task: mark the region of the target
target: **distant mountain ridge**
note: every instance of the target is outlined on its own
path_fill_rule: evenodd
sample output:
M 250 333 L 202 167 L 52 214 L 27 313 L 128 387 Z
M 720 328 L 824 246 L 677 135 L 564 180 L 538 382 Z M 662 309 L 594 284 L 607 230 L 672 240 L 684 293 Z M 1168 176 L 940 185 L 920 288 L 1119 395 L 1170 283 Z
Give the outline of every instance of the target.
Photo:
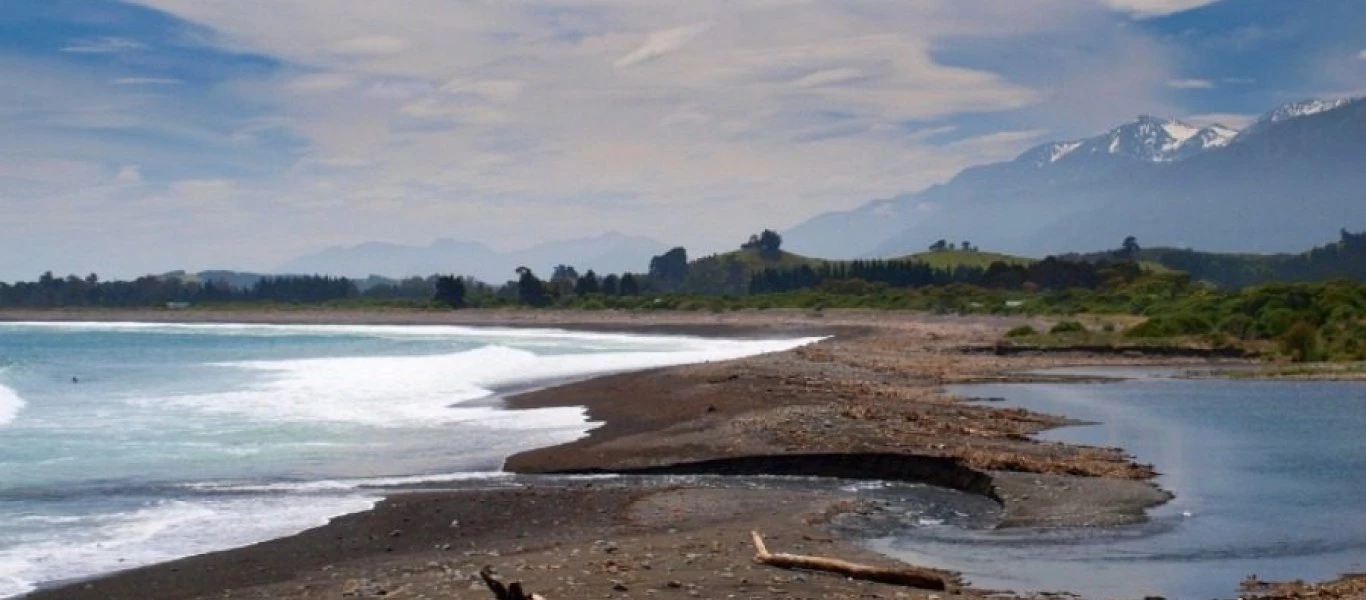
M 594 237 L 541 243 L 526 249 L 509 252 L 498 252 L 481 243 L 440 238 L 425 246 L 375 242 L 333 247 L 288 261 L 274 270 L 281 273 L 321 274 L 361 278 L 377 275 L 394 278 L 447 273 L 473 277 L 491 283 L 501 283 L 515 278 L 515 269 L 523 265 L 545 276 L 558 264 L 574 266 L 580 273 L 593 269 L 600 273 L 641 272 L 646 270 L 650 257 L 669 249 L 665 243 L 646 237 L 611 232 Z
M 1042 145 L 1028 151 L 1016 159 L 1040 168 L 1065 160 L 1098 155 L 1121 156 L 1149 162 L 1171 162 L 1213 148 L 1225 146 L 1233 140 L 1239 131 L 1217 124 L 1200 128 L 1175 120 L 1163 119 L 1149 115 L 1141 115 L 1136 119 L 1099 136 L 1066 142 L 1054 142 Z
M 1240 135 L 1243 139 L 1255 135 L 1273 125 L 1287 120 L 1316 114 L 1340 108 L 1358 99 L 1341 98 L 1328 100 L 1312 99 L 1289 103 L 1281 106 L 1268 113 L 1264 114 L 1243 130 Z
M 1111 247 L 1128 235 L 1169 246 L 1193 245 L 1214 250 L 1276 252 L 1309 245 L 1340 229 L 1366 227 L 1366 174 L 1366 101 L 1346 99 L 1300 101 L 1275 108 L 1241 131 L 1218 124 L 1198 127 L 1179 121 L 1145 115 L 1094 137 L 1040 144 L 1011 161 L 969 167 L 944 184 L 916 193 L 871 202 L 857 209 L 821 214 L 783 233 L 789 247 L 799 252 L 832 258 L 891 257 L 920 251 L 937 239 L 970 240 L 1015 254 L 1043 255 L 1086 247 Z

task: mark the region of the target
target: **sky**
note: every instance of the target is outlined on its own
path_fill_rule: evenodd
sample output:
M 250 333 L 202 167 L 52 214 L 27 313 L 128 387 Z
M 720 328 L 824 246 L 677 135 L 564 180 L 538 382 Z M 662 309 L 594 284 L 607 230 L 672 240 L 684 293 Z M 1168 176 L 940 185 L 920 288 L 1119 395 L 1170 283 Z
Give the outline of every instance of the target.
M 327 0 L 4 0 L 0 25 L 0 280 L 34 279 L 43 271 L 122 277 L 180 269 L 226 268 L 263 271 L 325 247 L 373 241 L 425 244 L 439 237 L 479 241 L 501 250 L 619 230 L 686 246 L 695 254 L 730 249 L 759 229 L 789 227 L 821 212 L 850 208 L 945 181 L 966 166 L 1009 159 L 1039 142 L 1093 135 L 1144 113 L 1238 126 L 1281 103 L 1305 98 L 1366 94 L 1366 2 L 1355 0 Z

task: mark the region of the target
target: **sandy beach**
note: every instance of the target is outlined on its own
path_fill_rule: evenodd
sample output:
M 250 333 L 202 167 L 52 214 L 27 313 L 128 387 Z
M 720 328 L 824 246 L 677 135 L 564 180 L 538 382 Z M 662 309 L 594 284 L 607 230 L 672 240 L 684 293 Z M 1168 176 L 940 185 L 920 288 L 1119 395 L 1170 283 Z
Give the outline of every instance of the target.
M 818 343 L 791 351 L 736 360 L 612 375 L 507 397 L 509 408 L 583 406 L 600 426 L 576 442 L 510 456 L 504 469 L 521 474 L 627 473 L 816 475 L 929 483 L 991 498 L 1002 505 L 1002 526 L 1104 526 L 1133 522 L 1171 496 L 1151 483 L 1154 467 L 1135 463 L 1122 450 L 1038 442 L 1030 434 L 1068 423 L 1067 419 L 948 397 L 940 389 L 949 384 L 1029 380 L 1024 371 L 1060 366 L 1188 363 L 1210 368 L 1208 360 L 1060 353 L 999 355 L 990 351 L 1005 330 L 1024 321 L 1014 318 L 932 316 L 877 312 L 638 313 L 523 311 L 282 311 L 192 311 L 0 312 L 0 320 L 29 320 L 482 325 L 746 337 L 830 336 Z M 596 597 L 811 598 L 929 598 L 931 592 L 755 565 L 748 531 L 759 530 L 780 551 L 833 556 L 884 566 L 891 562 L 821 527 L 831 514 L 861 509 L 846 493 L 616 485 L 586 480 L 504 489 L 407 491 L 393 494 L 373 510 L 346 516 L 295 536 L 134 570 L 33 593 L 34 599 L 345 598 L 491 598 L 475 573 L 487 565 L 551 599 Z M 989 591 L 966 588 L 957 592 L 967 597 L 984 597 Z

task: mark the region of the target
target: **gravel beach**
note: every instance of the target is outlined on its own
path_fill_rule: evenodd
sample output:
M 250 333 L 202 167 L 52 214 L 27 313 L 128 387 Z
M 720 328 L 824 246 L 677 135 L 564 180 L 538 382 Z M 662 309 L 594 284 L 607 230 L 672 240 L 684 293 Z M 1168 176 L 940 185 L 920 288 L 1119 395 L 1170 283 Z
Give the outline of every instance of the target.
M 195 311 L 0 313 L 0 320 L 125 320 L 132 321 L 486 325 L 745 337 L 830 336 L 819 343 L 785 352 L 728 361 L 613 375 L 515 395 L 504 400 L 511 409 L 582 405 L 600 426 L 578 441 L 508 457 L 505 470 L 523 474 L 629 473 L 813 475 L 926 482 L 989 497 L 1002 504 L 1001 526 L 1104 526 L 1132 522 L 1171 496 L 1151 483 L 1153 467 L 1132 462 L 1123 450 L 1038 442 L 1031 435 L 1069 420 L 948 397 L 940 389 L 949 384 L 1030 379 L 1023 372 L 1058 366 L 1172 363 L 1181 359 L 1060 353 L 999 355 L 988 351 L 1006 329 L 1025 321 L 1017 318 L 951 317 L 875 312 L 617 313 L 613 312 Z M 485 565 L 549 598 L 926 598 L 945 594 L 776 569 L 754 563 L 749 531 L 759 530 L 777 551 L 838 557 L 873 564 L 893 564 L 820 526 L 829 515 L 858 507 L 846 493 L 605 485 L 587 481 L 501 489 L 396 491 L 372 511 L 337 518 L 326 526 L 245 548 L 203 555 L 35 592 L 33 599 L 348 598 L 492 598 L 476 577 Z M 989 593 L 969 587 L 956 593 L 977 598 Z

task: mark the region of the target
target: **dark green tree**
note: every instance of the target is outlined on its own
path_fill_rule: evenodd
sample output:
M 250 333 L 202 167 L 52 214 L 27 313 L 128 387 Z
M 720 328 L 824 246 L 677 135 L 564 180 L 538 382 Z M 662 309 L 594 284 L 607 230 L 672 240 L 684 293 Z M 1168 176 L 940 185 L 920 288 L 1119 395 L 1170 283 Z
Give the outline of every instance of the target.
M 635 276 L 629 272 L 621 276 L 619 286 L 619 294 L 622 296 L 635 296 L 640 294 L 639 285 Z
M 620 294 L 620 284 L 621 278 L 614 274 L 609 274 L 602 279 L 600 284 L 601 292 L 608 296 L 616 296 Z
M 599 279 L 595 273 L 590 268 L 583 276 L 579 277 L 575 285 L 574 290 L 575 295 L 582 296 L 599 293 L 601 289 Z
M 1137 260 L 1141 249 L 1135 237 L 1131 235 L 1126 237 L 1123 241 L 1120 250 L 1120 257 L 1130 260 Z
M 679 288 L 687 277 L 689 268 L 686 250 L 682 247 L 675 247 L 661 255 L 652 258 L 649 265 L 649 276 L 652 283 L 664 291 L 673 291 Z M 622 295 L 626 295 L 624 289 Z
M 572 295 L 579 279 L 579 275 L 577 271 L 573 266 L 562 264 L 555 266 L 547 287 L 551 290 L 552 295 L 557 298 L 566 297 Z
M 770 229 L 765 229 L 759 234 L 751 235 L 748 241 L 740 246 L 742 250 L 757 250 L 761 256 L 767 259 L 775 259 L 781 256 L 781 248 L 782 238 L 777 232 Z
M 517 283 L 517 296 L 520 303 L 535 307 L 548 306 L 550 298 L 547 292 L 545 284 L 538 278 L 534 274 L 528 267 L 517 267 L 516 272 L 519 277 Z
M 434 300 L 451 308 L 461 308 L 465 305 L 466 291 L 465 283 L 461 278 L 449 275 L 436 277 Z
M 575 281 L 580 277 L 577 271 L 573 266 L 561 264 L 555 267 L 552 274 L 551 281 L 559 281 L 564 280 Z

